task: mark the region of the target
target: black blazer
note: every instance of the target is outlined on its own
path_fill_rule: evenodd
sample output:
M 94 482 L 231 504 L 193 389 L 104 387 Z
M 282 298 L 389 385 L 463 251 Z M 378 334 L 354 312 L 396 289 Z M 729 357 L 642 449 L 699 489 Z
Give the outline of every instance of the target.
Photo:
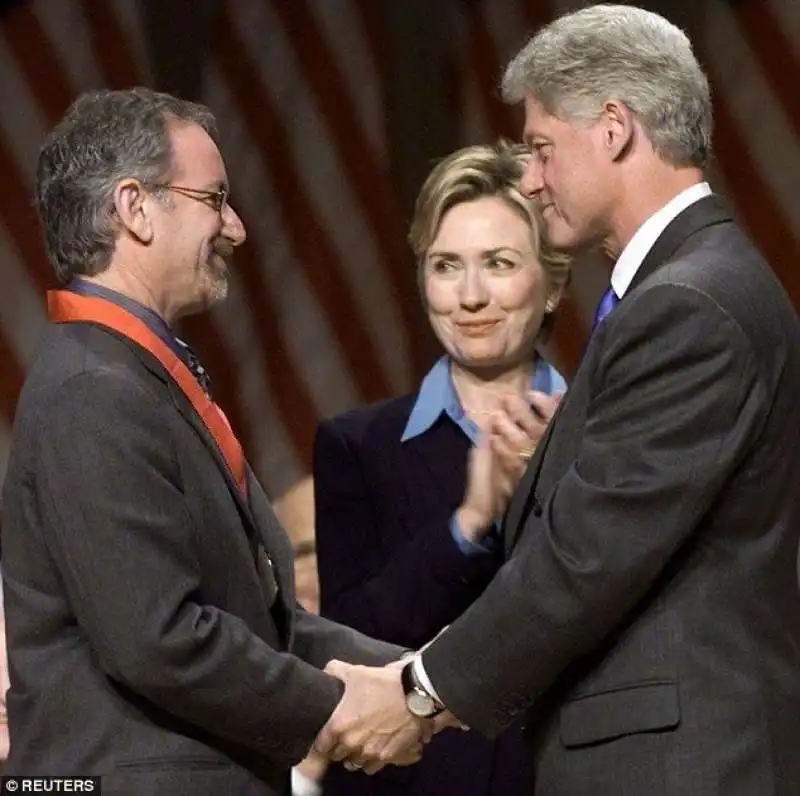
M 800 528 L 800 322 L 788 298 L 772 272 L 713 196 L 688 207 L 661 235 L 620 304 L 595 332 L 581 367 L 511 504 L 504 529 L 510 558 L 481 597 L 422 657 L 427 672 L 446 704 L 466 723 L 491 736 L 527 710 L 531 754 L 537 758 L 535 794 L 614 796 L 792 796 L 800 791 L 800 600 L 797 557 Z
M 463 497 L 470 441 L 452 421 L 442 418 L 429 431 L 401 444 L 401 437 L 417 396 L 409 395 L 348 413 L 322 423 L 317 433 L 314 460 L 317 545 L 322 614 L 373 636 L 417 649 L 467 608 L 479 596 L 502 562 L 502 544 L 493 556 L 470 558 L 461 553 L 451 536 L 448 522 Z M 325 796 L 388 796 L 401 793 L 417 796 L 452 793 L 462 796 L 527 794 L 529 758 L 517 727 L 492 743 L 476 734 L 450 730 L 433 739 L 419 765 L 401 768 L 390 767 L 372 777 L 331 766 L 325 781 Z
M 381 664 L 402 652 L 295 608 L 291 548 L 258 483 L 249 472 L 249 503 L 245 503 L 206 429 L 174 381 L 148 352 L 96 325 L 81 323 L 52 326 L 19 398 L 2 504 L 3 580 L 12 687 L 6 699 L 13 747 L 4 774 L 104 775 L 103 793 L 170 796 L 209 793 L 263 796 L 285 792 L 290 766 L 302 758 L 339 700 L 342 684 L 318 670 L 332 657 Z M 275 592 L 262 550 L 271 557 L 279 590 Z

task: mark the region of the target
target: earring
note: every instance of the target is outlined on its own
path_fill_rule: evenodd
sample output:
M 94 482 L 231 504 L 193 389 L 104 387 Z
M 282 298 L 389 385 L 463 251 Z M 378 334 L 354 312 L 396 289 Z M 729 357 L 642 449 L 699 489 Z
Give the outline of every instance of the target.
M 558 300 L 556 296 L 550 296 L 547 300 L 545 306 L 545 313 L 550 314 L 554 312 L 558 304 Z

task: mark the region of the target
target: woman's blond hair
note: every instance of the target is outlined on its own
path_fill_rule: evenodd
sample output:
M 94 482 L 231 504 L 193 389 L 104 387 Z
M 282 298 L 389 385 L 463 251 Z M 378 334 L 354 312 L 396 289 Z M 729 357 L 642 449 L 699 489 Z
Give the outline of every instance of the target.
M 547 274 L 551 286 L 547 309 L 548 316 L 553 311 L 570 276 L 571 258 L 551 248 L 543 238 L 541 210 L 538 201 L 522 195 L 519 186 L 530 152 L 525 146 L 501 140 L 491 145 L 474 145 L 457 150 L 438 163 L 426 178 L 417 198 L 408 238 L 418 264 L 418 276 L 422 287 L 425 257 L 447 212 L 456 205 L 486 197 L 496 197 L 503 200 L 526 221 L 530 228 L 535 251 Z

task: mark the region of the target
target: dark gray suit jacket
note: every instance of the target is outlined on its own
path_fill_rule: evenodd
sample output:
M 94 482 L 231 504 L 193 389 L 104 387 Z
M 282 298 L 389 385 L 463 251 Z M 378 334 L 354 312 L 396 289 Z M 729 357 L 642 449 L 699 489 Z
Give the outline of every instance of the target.
M 3 567 L 11 678 L 8 706 L 12 748 L 5 774 L 103 774 L 103 794 L 186 796 L 202 793 L 260 796 L 285 792 L 289 767 L 303 757 L 340 698 L 341 683 L 318 670 L 332 657 L 363 663 L 382 663 L 398 656 L 401 650 L 305 612 L 295 605 L 291 548 L 258 483 L 249 472 L 249 500 L 244 502 L 213 441 L 182 392 L 150 353 L 94 324 L 75 323 L 52 327 L 26 382 L 18 407 L 2 505 Z M 273 562 L 273 581 L 264 551 Z
M 535 793 L 550 796 L 751 796 L 800 794 L 800 595 L 798 591 L 798 540 L 800 536 L 800 323 L 774 274 L 712 196 L 688 208 L 663 232 L 622 301 L 594 334 L 578 373 L 509 508 L 505 529 L 509 559 L 480 599 L 423 655 L 426 670 L 445 703 L 468 725 L 492 735 L 525 710 L 537 779 Z

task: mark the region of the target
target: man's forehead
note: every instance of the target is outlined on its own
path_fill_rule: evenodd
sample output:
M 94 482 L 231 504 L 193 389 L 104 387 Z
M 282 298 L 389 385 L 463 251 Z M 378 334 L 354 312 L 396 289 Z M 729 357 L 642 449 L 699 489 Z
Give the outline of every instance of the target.
M 173 165 L 175 170 L 188 174 L 199 174 L 206 182 L 225 181 L 225 169 L 221 154 L 216 144 L 207 132 L 200 126 L 194 123 L 170 123 L 169 130 L 171 144 Z
M 543 135 L 552 128 L 553 123 L 557 120 L 547 112 L 536 98 L 530 96 L 525 98 L 524 107 L 525 112 L 524 133 L 526 137 L 532 137 L 538 135 Z

